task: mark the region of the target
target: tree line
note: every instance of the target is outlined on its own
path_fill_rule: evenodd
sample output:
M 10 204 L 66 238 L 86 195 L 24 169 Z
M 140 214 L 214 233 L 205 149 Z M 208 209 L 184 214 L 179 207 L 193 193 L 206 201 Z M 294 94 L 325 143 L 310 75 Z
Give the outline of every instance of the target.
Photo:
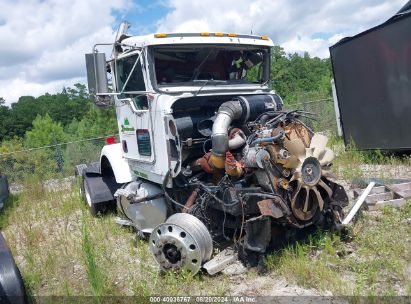
M 23 146 L 29 147 L 52 144 L 57 141 L 96 136 L 117 132 L 117 126 L 113 109 L 109 110 L 96 109 L 89 99 L 85 84 L 75 84 L 73 88 L 65 88 L 61 93 L 51 94 L 47 93 L 39 97 L 23 96 L 9 107 L 5 105 L 4 99 L 0 98 L 0 142 L 15 140 L 22 142 Z M 291 104 L 299 101 L 302 96 L 312 96 L 331 97 L 330 81 L 332 73 L 330 59 L 323 59 L 312 57 L 307 53 L 302 55 L 296 54 L 286 54 L 283 48 L 276 46 L 272 48 L 271 69 L 271 77 L 273 89 L 283 98 L 286 103 Z M 47 139 L 44 135 L 36 135 L 46 129 L 51 134 Z
M 0 108 L 0 172 L 4 172 L 12 182 L 35 177 L 41 180 L 63 175 L 71 175 L 75 164 L 89 163 L 98 159 L 101 148 L 104 144 L 104 139 L 78 142 L 79 140 L 109 135 L 117 133 L 117 122 L 113 108 L 105 110 L 96 108 L 88 97 L 85 84 L 75 84 L 73 88 L 65 88 L 62 93 L 51 94 L 47 93 L 36 98 L 31 96 L 23 96 L 9 107 L 5 106 L 3 99 Z M 73 141 L 78 141 L 73 144 L 56 145 Z M 40 149 L 35 149 L 35 147 L 51 146 L 50 148 Z
M 302 56 L 296 53 L 287 55 L 283 48 L 279 46 L 272 47 L 271 68 L 271 78 L 273 87 L 286 103 L 290 104 L 301 101 L 302 98 L 330 98 L 332 93 L 331 88 L 332 69 L 330 58 L 323 59 L 316 57 L 311 57 L 306 51 Z
M 36 98 L 32 96 L 22 96 L 16 103 L 12 103 L 10 108 L 6 106 L 4 99 L 0 98 L 0 141 L 9 140 L 15 138 L 25 138 L 28 132 L 35 127 L 35 122 L 39 123 L 39 121 L 50 122 L 66 133 L 64 136 L 69 138 L 79 135 L 84 136 L 93 135 L 97 132 L 108 130 L 112 132 L 116 125 L 113 115 L 114 111 L 100 111 L 94 107 L 88 96 L 85 85 L 81 84 L 75 84 L 73 88 L 64 88 L 62 93 L 51 94 L 47 93 Z M 101 124 L 97 124 L 102 120 L 106 121 Z

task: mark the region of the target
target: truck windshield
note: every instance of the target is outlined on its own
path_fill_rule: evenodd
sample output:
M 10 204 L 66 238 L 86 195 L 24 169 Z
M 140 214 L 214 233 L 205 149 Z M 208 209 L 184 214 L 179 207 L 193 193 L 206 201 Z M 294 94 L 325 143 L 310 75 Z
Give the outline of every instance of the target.
M 168 46 L 154 47 L 151 52 L 154 59 L 155 75 L 158 86 L 201 86 L 206 81 L 215 85 L 249 84 L 256 83 L 261 84 L 267 82 L 269 77 L 269 66 L 270 50 L 268 47 L 254 46 L 214 46 L 207 45 L 191 46 L 174 46 Z

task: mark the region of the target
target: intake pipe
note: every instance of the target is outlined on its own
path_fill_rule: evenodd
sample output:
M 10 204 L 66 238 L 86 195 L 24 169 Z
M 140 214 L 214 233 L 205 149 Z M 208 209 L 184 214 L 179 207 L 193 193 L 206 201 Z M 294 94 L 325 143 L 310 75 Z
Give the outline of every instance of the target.
M 225 168 L 225 158 L 226 154 L 229 149 L 229 145 L 228 130 L 231 124 L 235 121 L 242 124 L 249 120 L 254 120 L 260 115 L 268 111 L 276 111 L 282 109 L 282 100 L 277 94 L 271 94 L 267 95 L 262 95 L 240 96 L 236 97 L 229 101 L 223 103 L 219 108 L 212 129 L 212 153 L 208 162 L 214 167 L 220 169 Z

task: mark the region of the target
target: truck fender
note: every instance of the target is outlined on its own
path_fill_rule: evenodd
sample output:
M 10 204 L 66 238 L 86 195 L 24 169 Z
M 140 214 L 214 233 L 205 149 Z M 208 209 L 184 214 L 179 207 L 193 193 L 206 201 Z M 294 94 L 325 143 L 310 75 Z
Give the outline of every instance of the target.
M 122 154 L 122 148 L 120 143 L 117 144 L 105 145 L 101 152 L 100 165 L 101 163 L 101 174 L 104 175 L 111 169 L 117 183 L 121 184 L 130 182 L 134 179 L 127 161 Z

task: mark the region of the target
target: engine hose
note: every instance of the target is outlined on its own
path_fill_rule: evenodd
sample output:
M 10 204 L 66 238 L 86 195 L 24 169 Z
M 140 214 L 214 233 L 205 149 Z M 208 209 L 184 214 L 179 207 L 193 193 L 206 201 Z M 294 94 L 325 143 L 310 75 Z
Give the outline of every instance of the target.
M 261 115 L 254 121 L 257 122 L 260 124 L 264 125 L 268 120 L 273 118 L 274 116 L 278 116 L 278 112 L 267 112 Z
M 258 138 L 251 143 L 250 146 L 253 146 L 260 143 L 272 143 L 283 138 L 284 137 L 284 133 L 285 132 L 281 131 L 277 135 L 272 137 Z
M 243 113 L 243 109 L 240 101 L 236 100 L 232 100 L 223 103 L 219 108 L 216 118 L 213 124 L 212 131 L 212 151 L 214 156 L 221 157 L 225 157 L 225 153 L 228 151 L 229 147 L 228 131 L 229 127 L 234 120 L 240 119 Z
M 228 136 L 233 138 L 229 139 L 229 150 L 234 150 L 239 148 L 245 144 L 246 142 L 246 137 L 244 133 L 241 129 L 234 129 L 234 130 L 230 132 L 230 136 Z
M 203 187 L 203 190 L 207 192 L 207 194 L 211 196 L 211 197 L 221 204 L 224 204 L 224 201 L 220 199 L 208 190 L 207 188 Z
M 169 196 L 168 192 L 167 194 L 166 184 L 171 173 L 171 169 L 170 171 L 168 171 L 166 175 L 162 184 L 162 189 L 167 200 L 178 206 L 182 208 L 184 208 L 186 207 L 182 204 L 178 202 Z

